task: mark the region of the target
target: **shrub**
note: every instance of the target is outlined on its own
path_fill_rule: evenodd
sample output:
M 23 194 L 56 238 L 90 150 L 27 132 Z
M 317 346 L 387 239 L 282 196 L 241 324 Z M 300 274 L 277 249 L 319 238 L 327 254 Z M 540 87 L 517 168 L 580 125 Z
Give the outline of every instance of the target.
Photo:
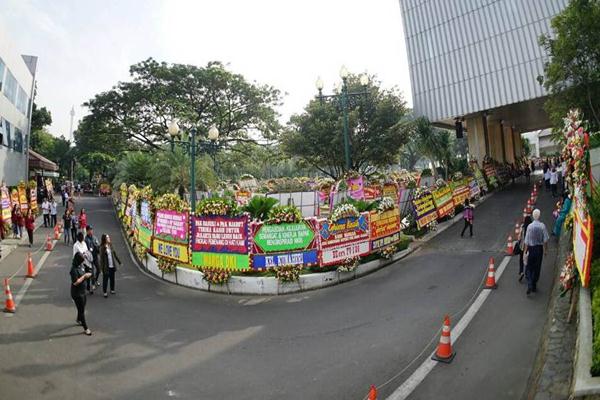
M 271 210 L 278 202 L 276 199 L 262 196 L 254 196 L 250 201 L 243 209 L 250 214 L 253 219 L 257 220 L 262 221 L 266 220 Z

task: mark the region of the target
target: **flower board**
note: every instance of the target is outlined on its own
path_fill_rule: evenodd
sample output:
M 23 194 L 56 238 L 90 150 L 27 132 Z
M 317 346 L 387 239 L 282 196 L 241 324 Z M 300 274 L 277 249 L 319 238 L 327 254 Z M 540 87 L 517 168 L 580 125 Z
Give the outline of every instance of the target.
M 188 233 L 188 213 L 162 209 L 156 211 L 154 231 L 154 236 L 160 239 L 173 242 L 187 243 Z
M 415 220 L 419 228 L 423 228 L 433 221 L 437 219 L 437 213 L 435 204 L 433 198 L 432 194 L 425 194 L 421 196 L 413 199 L 414 210 L 415 214 Z
M 367 255 L 370 251 L 369 214 L 363 212 L 360 216 L 344 218 L 334 221 L 323 220 L 319 222 L 319 229 L 321 248 L 321 265 L 333 265 L 341 262 L 350 257 Z
M 376 212 L 372 212 L 370 216 L 370 231 L 371 251 L 377 250 L 385 247 L 397 242 L 400 238 L 400 212 L 398 208 L 394 208 L 394 209 L 380 213 Z
M 435 204 L 437 210 L 438 218 L 441 218 L 451 214 L 454 209 L 453 194 L 452 189 L 448 184 L 432 192 L 433 200 Z

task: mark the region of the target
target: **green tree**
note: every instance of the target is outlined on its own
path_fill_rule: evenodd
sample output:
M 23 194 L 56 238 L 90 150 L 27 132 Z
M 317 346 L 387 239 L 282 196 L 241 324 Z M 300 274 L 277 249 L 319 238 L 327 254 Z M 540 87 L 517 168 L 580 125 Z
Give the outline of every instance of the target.
M 400 147 L 407 141 L 407 133 L 398 122 L 408 113 L 405 102 L 396 90 L 386 90 L 379 87 L 378 83 L 372 79 L 367 88 L 368 95 L 353 100 L 349 107 L 349 123 L 352 169 L 369 175 L 378 167 L 384 167 L 396 162 Z M 342 176 L 346 169 L 344 158 L 343 131 L 343 118 L 338 101 L 334 99 L 321 101 L 316 99 L 309 102 L 302 114 L 292 116 L 287 130 L 282 136 L 281 141 L 284 152 L 290 156 L 297 157 L 316 169 L 335 178 Z M 359 76 L 351 75 L 348 79 L 348 88 L 350 92 L 360 91 L 365 89 L 359 82 Z
M 561 128 L 563 124 L 562 119 L 570 109 L 579 108 L 583 113 L 584 118 L 589 120 L 589 127 L 591 131 L 600 131 L 600 23 L 600 0 L 571 0 L 568 6 L 559 14 L 551 20 L 552 34 L 540 36 L 540 44 L 546 51 L 550 60 L 544 64 L 544 76 L 538 78 L 550 94 L 545 104 L 545 108 L 555 128 Z
M 521 137 L 522 148 L 523 148 L 524 154 L 527 158 L 528 157 L 531 155 L 531 145 L 529 139 Z
M 36 103 L 34 102 L 32 107 L 31 122 L 31 131 L 37 131 L 43 128 L 52 124 L 52 117 L 50 111 L 43 107 L 38 109 Z

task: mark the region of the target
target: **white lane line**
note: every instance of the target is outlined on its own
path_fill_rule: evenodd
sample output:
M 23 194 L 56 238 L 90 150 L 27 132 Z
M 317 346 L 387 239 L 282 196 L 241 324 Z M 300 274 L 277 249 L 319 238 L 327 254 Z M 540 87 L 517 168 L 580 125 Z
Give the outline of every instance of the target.
M 26 292 L 34 279 L 30 278 L 26 278 L 24 283 L 21 287 L 19 291 L 16 295 L 14 299 L 15 307 L 18 307 Z M 37 275 L 43 266 L 46 260 L 49 256 L 51 252 L 49 251 L 45 251 L 40 260 L 36 265 L 34 269 L 35 274 Z M 10 317 L 15 314 L 10 313 L 6 313 L 5 316 Z M 56 239 L 53 244 L 53 249 L 56 244 Z
M 439 362 L 430 359 L 435 352 L 434 350 L 429 356 L 413 373 L 410 377 L 387 398 L 387 400 L 405 400 L 409 396 L 434 368 Z M 464 315 L 451 331 L 451 337 L 454 343 L 458 339 L 484 303 L 488 297 L 492 290 L 483 289 Z M 511 256 L 506 256 L 497 269 L 495 276 L 497 281 L 499 280 L 506 267 L 511 260 Z

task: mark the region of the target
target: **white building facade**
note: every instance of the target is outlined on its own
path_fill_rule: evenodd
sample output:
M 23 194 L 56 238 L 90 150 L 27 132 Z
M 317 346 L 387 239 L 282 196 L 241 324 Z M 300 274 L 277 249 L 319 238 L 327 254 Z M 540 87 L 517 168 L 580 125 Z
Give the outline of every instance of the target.
M 24 56 L 15 51 L 5 33 L 0 30 L 0 180 L 9 186 L 15 186 L 20 180 L 27 181 L 28 175 L 28 152 L 30 133 L 32 102 L 35 88 L 35 74 L 37 63 L 37 58 L 32 56 Z
M 567 6 L 567 0 L 400 0 L 410 69 L 414 114 L 428 116 L 432 122 L 452 127 L 456 118 L 464 119 L 468 137 L 470 154 L 480 159 L 486 155 L 499 161 L 514 162 L 520 155 L 520 133 L 547 128 L 550 120 L 543 109 L 546 92 L 536 78 L 542 74 L 546 57 L 544 50 L 538 43 L 539 35 L 551 33 L 550 20 Z

